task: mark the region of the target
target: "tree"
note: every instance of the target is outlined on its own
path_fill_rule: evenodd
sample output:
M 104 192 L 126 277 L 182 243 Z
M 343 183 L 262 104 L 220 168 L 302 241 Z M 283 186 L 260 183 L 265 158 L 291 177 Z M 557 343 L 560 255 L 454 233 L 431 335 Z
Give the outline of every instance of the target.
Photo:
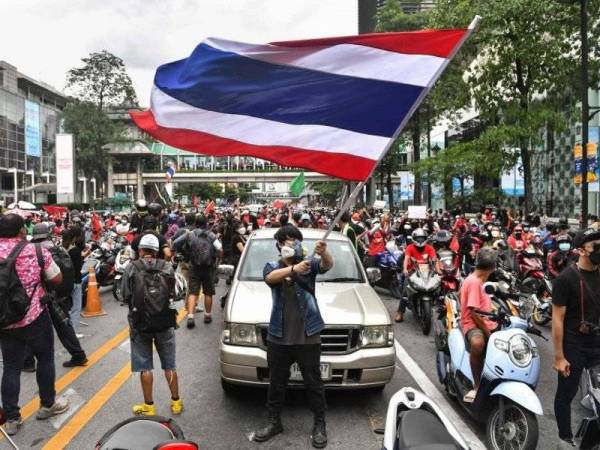
M 127 73 L 122 59 L 105 50 L 99 52 L 90 53 L 89 57 L 82 58 L 83 66 L 69 70 L 67 74 L 67 88 L 72 92 L 73 96 L 80 100 L 89 102 L 95 105 L 102 111 L 107 106 L 116 106 L 137 107 L 138 103 L 131 79 Z
M 481 25 L 468 45 L 471 51 L 477 50 L 478 55 L 466 75 L 466 82 L 481 118 L 491 130 L 487 137 L 494 138 L 493 148 L 518 147 L 522 159 L 525 190 L 525 209 L 529 210 L 532 193 L 531 160 L 531 151 L 541 129 L 547 124 L 558 130 L 566 120 L 557 111 L 563 110 L 566 103 L 573 103 L 575 97 L 570 94 L 577 88 L 573 81 L 578 79 L 579 63 L 577 49 L 578 14 L 575 6 L 556 1 L 522 0 L 440 0 L 432 13 L 432 26 L 442 28 L 466 27 L 476 14 L 482 15 Z M 593 2 L 589 17 L 597 17 L 599 2 Z M 598 73 L 597 66 L 593 73 Z
M 74 142 L 76 168 L 88 177 L 95 177 L 99 179 L 106 179 L 107 155 L 102 147 L 109 142 L 120 140 L 123 132 L 123 126 L 109 119 L 107 115 L 100 111 L 96 105 L 70 98 L 62 114 L 62 120 L 65 131 L 73 134 Z
M 331 206 L 336 206 L 341 195 L 343 191 L 344 182 L 340 181 L 325 181 L 323 182 L 316 182 L 312 183 L 312 189 L 319 193 L 322 200 L 327 204 Z

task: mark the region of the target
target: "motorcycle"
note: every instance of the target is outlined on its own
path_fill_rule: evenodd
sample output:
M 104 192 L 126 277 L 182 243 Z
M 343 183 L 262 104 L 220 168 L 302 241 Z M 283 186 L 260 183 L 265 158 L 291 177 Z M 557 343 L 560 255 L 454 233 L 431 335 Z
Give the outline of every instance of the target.
M 406 291 L 408 298 L 408 305 L 419 322 L 424 335 L 428 335 L 431 329 L 433 304 L 438 297 L 441 284 L 441 277 L 434 271 L 433 262 L 419 263 L 414 259 L 412 261 L 415 268 L 413 272 L 408 278 Z
M 191 441 L 186 440 L 183 432 L 173 419 L 157 416 L 147 417 L 143 416 L 129 418 L 118 424 L 105 433 L 95 445 L 95 450 L 110 450 L 114 449 L 133 450 L 146 450 L 150 449 L 159 450 L 199 450 L 198 445 Z
M 460 285 L 460 273 L 455 253 L 449 250 L 443 250 L 438 252 L 438 256 L 440 263 L 442 275 L 441 280 L 441 296 L 444 297 L 451 292 L 458 292 Z
M 581 449 L 591 449 L 600 450 L 600 365 L 588 369 L 584 369 L 580 381 L 580 388 L 582 395 L 581 403 L 584 407 L 592 412 L 592 416 L 583 418 L 575 435 L 575 440 Z M 587 324 L 593 332 L 600 334 L 600 326 L 591 324 Z
M 386 289 L 396 298 L 401 299 L 403 288 L 403 278 L 402 274 L 403 268 L 403 253 L 399 248 L 397 242 L 393 241 L 388 241 L 385 248 L 386 248 L 385 252 L 377 255 L 377 266 L 380 270 L 381 274 L 381 279 L 373 284 Z
M 532 315 L 532 318 L 537 325 L 544 325 L 551 320 L 552 292 L 552 285 L 548 277 L 544 272 L 542 258 L 542 252 L 530 244 L 522 253 L 519 257 L 520 285 L 520 293 L 531 295 L 534 301 L 535 305 Z
M 129 265 L 133 260 L 135 256 L 133 250 L 129 244 L 125 239 L 125 242 L 122 242 L 122 248 L 120 248 L 115 258 L 115 264 L 114 268 L 115 272 L 115 276 L 112 291 L 114 297 L 116 301 L 123 302 L 121 291 L 121 280 L 125 271 Z
M 113 284 L 116 275 L 115 268 L 116 254 L 117 252 L 114 248 L 110 249 L 96 244 L 92 244 L 93 251 L 90 254 L 85 260 L 81 270 L 82 290 L 82 297 L 83 305 L 84 307 L 87 296 L 87 287 L 90 267 L 93 267 L 98 285 L 98 287 L 109 286 Z
M 448 394 L 456 399 L 467 412 L 477 420 L 486 423 L 487 448 L 497 450 L 505 448 L 517 448 L 525 450 L 532 450 L 536 448 L 539 437 L 537 415 L 543 415 L 542 405 L 534 390 L 539 379 L 540 365 L 539 352 L 535 343 L 526 333 L 542 336 L 540 331 L 535 328 L 527 321 L 520 317 L 512 315 L 505 301 L 497 293 L 498 289 L 496 284 L 487 282 L 484 286 L 485 291 L 491 296 L 498 307 L 497 311 L 491 313 L 476 311 L 481 315 L 499 324 L 499 331 L 495 331 L 490 337 L 487 346 L 484 367 L 477 395 L 472 403 L 465 402 L 463 398 L 466 393 L 473 388 L 473 376 L 471 370 L 469 353 L 466 347 L 466 341 L 460 326 L 453 328 L 448 335 L 448 353 L 439 350 L 437 355 L 438 377 Z
M 469 446 L 462 437 L 451 421 L 434 402 L 422 393 L 406 386 L 392 396 L 388 404 L 382 450 L 429 449 L 455 449 L 468 450 Z

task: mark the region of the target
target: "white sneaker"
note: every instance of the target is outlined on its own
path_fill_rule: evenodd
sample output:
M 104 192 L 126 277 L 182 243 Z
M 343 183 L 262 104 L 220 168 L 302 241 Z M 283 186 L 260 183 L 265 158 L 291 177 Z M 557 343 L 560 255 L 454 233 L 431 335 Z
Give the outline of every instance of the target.
M 77 339 L 81 339 L 84 338 L 85 335 L 80 333 L 76 333 L 76 335 Z
M 198 304 L 195 309 L 195 312 L 200 313 L 204 312 L 204 309 L 202 305 Z

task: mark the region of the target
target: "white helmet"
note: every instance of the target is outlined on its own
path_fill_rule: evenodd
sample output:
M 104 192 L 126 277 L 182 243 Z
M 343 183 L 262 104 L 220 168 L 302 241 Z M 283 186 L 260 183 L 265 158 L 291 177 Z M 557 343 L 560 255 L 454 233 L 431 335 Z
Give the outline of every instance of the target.
M 415 245 L 420 248 L 424 247 L 426 243 L 427 239 L 427 234 L 422 228 L 418 228 L 412 232 L 412 240 Z
M 188 287 L 186 279 L 178 272 L 175 272 L 175 296 L 174 301 L 183 301 L 187 298 L 188 292 Z

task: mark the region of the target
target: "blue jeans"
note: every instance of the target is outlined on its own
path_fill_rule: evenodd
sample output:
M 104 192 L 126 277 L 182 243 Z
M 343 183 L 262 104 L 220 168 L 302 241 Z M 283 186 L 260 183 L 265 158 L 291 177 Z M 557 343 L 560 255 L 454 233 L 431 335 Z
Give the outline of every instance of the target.
M 80 323 L 80 315 L 82 308 L 82 285 L 75 283 L 72 292 L 72 306 L 69 313 L 72 326 L 76 333 L 78 332 Z
M 54 332 L 49 314 L 46 309 L 34 322 L 25 327 L 0 331 L 0 345 L 3 361 L 3 372 L 1 384 L 1 391 L 2 403 L 8 420 L 18 419 L 20 415 L 19 401 L 21 372 L 28 347 L 38 361 L 36 376 L 42 407 L 51 407 L 55 401 Z

